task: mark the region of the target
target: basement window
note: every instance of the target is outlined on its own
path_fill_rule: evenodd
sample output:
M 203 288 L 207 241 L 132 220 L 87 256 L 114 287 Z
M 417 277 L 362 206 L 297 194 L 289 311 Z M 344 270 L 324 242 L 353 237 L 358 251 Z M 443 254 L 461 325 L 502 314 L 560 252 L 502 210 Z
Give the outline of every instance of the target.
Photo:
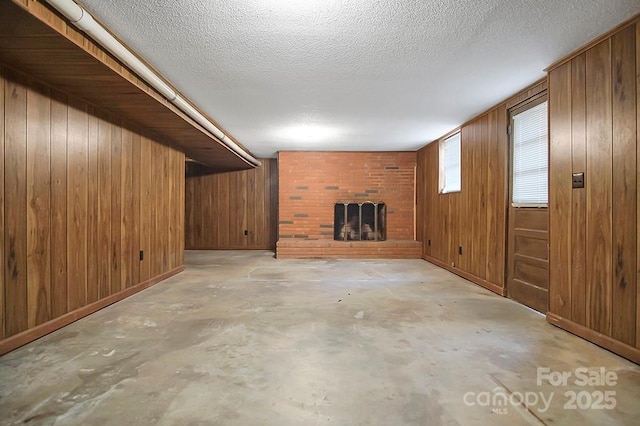
M 547 114 L 547 102 L 545 101 L 512 116 L 513 167 L 512 172 L 512 204 L 516 207 L 546 207 L 548 202 L 548 137 Z
M 440 142 L 440 172 L 439 176 L 440 190 L 441 194 L 461 191 L 461 148 L 460 131 L 450 136 Z

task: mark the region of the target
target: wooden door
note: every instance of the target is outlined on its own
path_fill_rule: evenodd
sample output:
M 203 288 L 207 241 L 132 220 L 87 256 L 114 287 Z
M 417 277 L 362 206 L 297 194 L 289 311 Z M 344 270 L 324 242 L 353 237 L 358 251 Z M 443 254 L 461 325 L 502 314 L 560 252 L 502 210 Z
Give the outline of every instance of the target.
M 548 178 L 548 141 L 546 103 L 546 92 L 534 99 L 510 110 L 510 129 L 511 155 L 509 179 L 510 193 L 508 232 L 507 271 L 507 296 L 542 313 L 548 312 L 549 296 L 549 252 L 548 237 L 549 219 L 547 202 Z
M 546 313 L 548 308 L 549 268 L 548 245 L 548 208 L 513 207 L 509 209 L 508 246 L 508 267 L 507 288 L 508 296 L 513 299 L 542 313 Z

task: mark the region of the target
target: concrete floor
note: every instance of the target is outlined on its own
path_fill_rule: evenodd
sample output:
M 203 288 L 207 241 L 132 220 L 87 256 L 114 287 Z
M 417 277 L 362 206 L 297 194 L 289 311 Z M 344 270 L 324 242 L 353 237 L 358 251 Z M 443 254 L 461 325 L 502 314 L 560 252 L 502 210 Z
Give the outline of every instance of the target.
M 601 424 L 636 424 L 640 415 L 640 367 L 546 323 L 540 315 L 421 260 L 373 261 L 276 260 L 270 252 L 187 252 L 187 271 L 0 358 L 0 424 L 112 425 L 139 424 L 186 425 L 209 424 L 234 425 L 278 425 Z M 550 374 L 567 372 L 572 376 L 554 388 L 547 378 L 537 385 L 537 367 L 547 367 Z M 598 370 L 617 377 L 616 383 L 596 383 Z M 592 373 L 593 386 L 582 386 L 581 377 Z M 594 404 L 615 409 L 590 409 Z M 520 398 L 528 400 L 528 408 L 518 402 Z M 573 404 L 572 391 L 579 399 Z

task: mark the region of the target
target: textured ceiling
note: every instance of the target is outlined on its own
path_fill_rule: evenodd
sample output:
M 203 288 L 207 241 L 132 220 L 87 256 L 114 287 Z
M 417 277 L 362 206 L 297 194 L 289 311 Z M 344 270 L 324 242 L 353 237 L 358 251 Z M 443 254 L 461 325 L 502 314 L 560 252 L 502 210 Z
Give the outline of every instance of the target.
M 270 157 L 280 150 L 415 150 L 544 76 L 544 68 L 640 11 L 639 0 L 288 0 L 80 0 L 88 10 L 254 154 L 261 157 Z

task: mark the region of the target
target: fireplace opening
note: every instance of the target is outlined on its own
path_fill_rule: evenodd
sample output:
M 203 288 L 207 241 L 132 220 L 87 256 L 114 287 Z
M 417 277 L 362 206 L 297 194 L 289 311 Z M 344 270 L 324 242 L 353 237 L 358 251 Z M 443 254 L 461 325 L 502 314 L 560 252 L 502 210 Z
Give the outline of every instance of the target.
M 386 240 L 386 205 L 382 202 L 369 202 L 355 203 L 336 203 L 334 207 L 334 240 L 341 241 L 382 241 Z

